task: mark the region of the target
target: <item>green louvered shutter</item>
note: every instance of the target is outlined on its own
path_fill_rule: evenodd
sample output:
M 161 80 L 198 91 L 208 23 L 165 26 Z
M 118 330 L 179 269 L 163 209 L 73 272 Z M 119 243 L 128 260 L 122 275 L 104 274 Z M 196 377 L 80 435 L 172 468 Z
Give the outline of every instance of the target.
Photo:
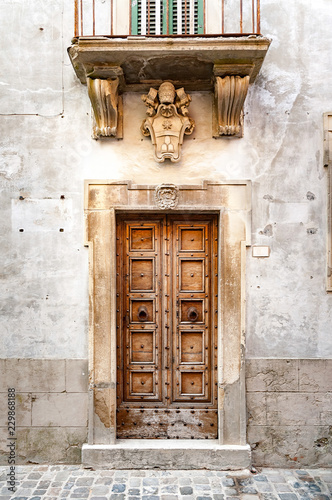
M 185 34 L 204 34 L 204 0 L 132 0 L 131 5 L 131 34 L 136 35 Z

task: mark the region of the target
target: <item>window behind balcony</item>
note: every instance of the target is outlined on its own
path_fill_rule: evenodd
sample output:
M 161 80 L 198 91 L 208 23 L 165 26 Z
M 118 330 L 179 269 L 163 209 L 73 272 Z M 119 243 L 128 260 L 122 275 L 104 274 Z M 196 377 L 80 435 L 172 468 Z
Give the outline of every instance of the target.
M 152 35 L 175 34 L 181 35 L 196 34 L 204 34 L 204 0 L 132 0 L 131 7 L 131 35 Z

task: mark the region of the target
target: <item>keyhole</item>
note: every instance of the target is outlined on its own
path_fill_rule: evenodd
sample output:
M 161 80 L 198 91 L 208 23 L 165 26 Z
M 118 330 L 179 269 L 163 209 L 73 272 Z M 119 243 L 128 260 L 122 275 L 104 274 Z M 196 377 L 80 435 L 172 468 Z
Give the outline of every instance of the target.
M 144 347 L 143 343 L 141 346 L 142 350 Z
M 198 317 L 198 312 L 196 308 L 197 307 L 191 307 L 188 309 L 187 316 L 189 321 L 193 322 L 197 321 Z
M 144 306 L 140 306 L 138 310 L 138 317 L 139 321 L 147 321 L 148 317 L 148 312 L 146 307 Z

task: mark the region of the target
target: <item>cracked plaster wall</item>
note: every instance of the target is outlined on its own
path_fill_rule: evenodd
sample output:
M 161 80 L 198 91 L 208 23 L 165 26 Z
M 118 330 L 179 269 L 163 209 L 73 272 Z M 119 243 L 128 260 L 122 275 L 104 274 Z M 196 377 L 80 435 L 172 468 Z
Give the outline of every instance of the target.
M 247 249 L 247 358 L 332 358 L 332 295 L 325 292 L 326 266 L 326 171 L 323 165 L 323 143 L 322 114 L 332 109 L 332 72 L 331 31 L 332 13 L 329 0 L 300 0 L 296 2 L 264 0 L 262 7 L 261 32 L 273 40 L 261 71 L 246 100 L 244 137 L 239 140 L 211 139 L 212 94 L 193 92 L 189 115 L 197 122 L 195 132 L 184 140 L 182 161 L 177 164 L 155 164 L 150 139 L 142 137 L 139 128 L 145 116 L 145 107 L 138 94 L 124 95 L 124 140 L 95 141 L 91 139 L 91 110 L 86 88 L 80 84 L 66 54 L 73 32 L 73 10 L 71 2 L 53 1 L 4 0 L 0 7 L 2 51 L 0 57 L 4 71 L 0 81 L 1 145 L 0 174 L 1 194 L 1 313 L 0 358 L 87 359 L 88 313 L 88 251 L 83 245 L 83 179 L 130 179 L 138 183 L 200 183 L 202 179 L 252 179 L 253 185 L 252 244 L 271 246 L 271 257 L 264 259 L 251 258 L 251 250 Z

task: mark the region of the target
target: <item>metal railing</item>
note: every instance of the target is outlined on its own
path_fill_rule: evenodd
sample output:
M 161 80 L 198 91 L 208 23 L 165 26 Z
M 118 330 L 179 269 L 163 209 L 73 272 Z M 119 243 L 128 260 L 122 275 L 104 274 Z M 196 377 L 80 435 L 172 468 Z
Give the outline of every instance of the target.
M 198 34 L 202 36 L 222 35 L 227 36 L 243 36 L 252 34 L 260 35 L 260 0 L 221 0 L 220 16 L 219 23 L 221 30 L 220 34 L 207 32 L 205 4 L 212 0 L 74 0 L 74 37 L 87 36 L 118 36 L 117 30 L 114 20 L 114 12 L 115 6 L 119 10 L 125 1 L 130 1 L 130 19 L 128 19 L 128 35 L 137 34 L 151 36 L 194 36 Z M 136 15 L 134 20 L 137 24 L 137 29 L 135 33 L 133 18 Z M 198 6 L 199 2 L 202 9 L 201 19 Z

